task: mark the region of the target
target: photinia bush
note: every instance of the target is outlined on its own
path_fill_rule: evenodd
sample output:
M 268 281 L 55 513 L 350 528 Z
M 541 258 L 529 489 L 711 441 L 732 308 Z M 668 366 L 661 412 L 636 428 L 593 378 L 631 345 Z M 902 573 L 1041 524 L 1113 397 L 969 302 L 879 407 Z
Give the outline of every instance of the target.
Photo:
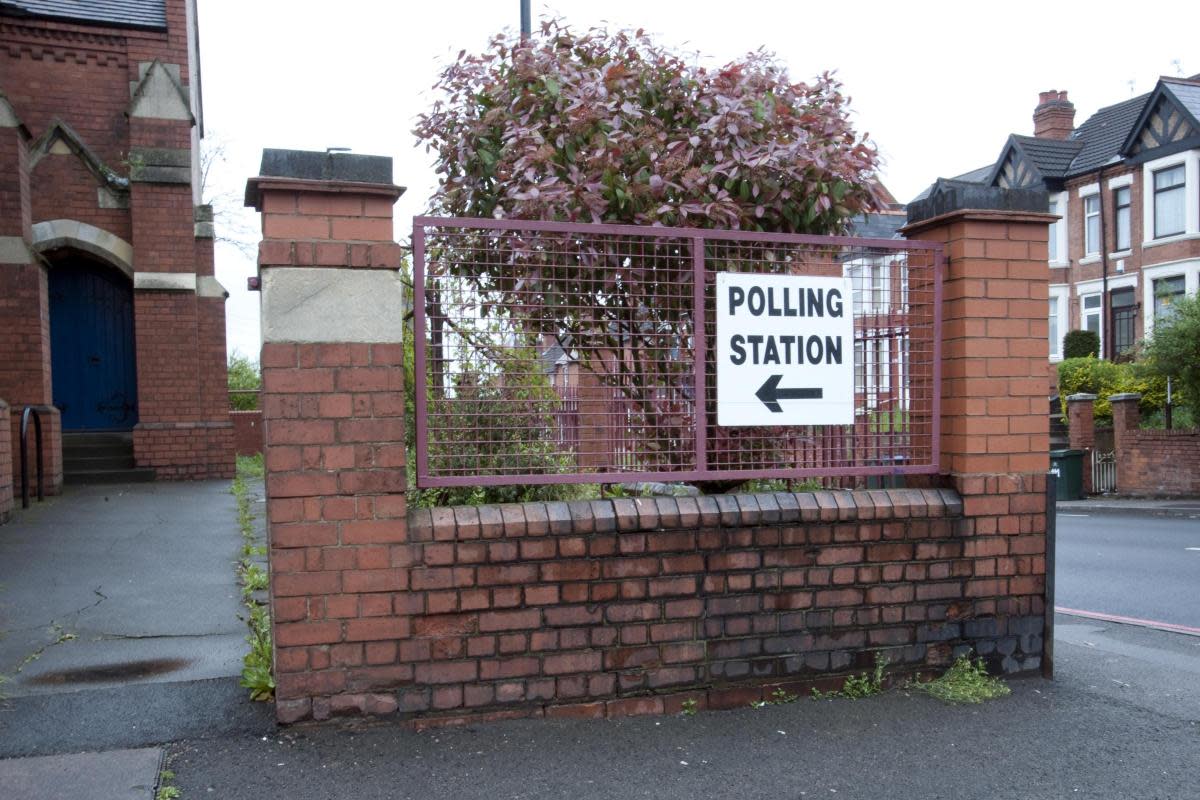
M 433 87 L 441 95 L 429 113 L 420 115 L 414 133 L 434 153 L 441 182 L 431 202 L 432 212 L 453 216 L 647 224 L 803 233 L 834 233 L 843 230 L 849 217 L 878 206 L 873 180 L 879 162 L 876 149 L 852 128 L 842 87 L 828 72 L 809 83 L 794 83 L 773 55 L 760 50 L 714 71 L 698 66 L 652 41 L 643 33 L 593 29 L 579 35 L 557 21 L 546 21 L 539 36 L 524 43 L 504 35 L 494 37 L 483 55 L 460 53 Z

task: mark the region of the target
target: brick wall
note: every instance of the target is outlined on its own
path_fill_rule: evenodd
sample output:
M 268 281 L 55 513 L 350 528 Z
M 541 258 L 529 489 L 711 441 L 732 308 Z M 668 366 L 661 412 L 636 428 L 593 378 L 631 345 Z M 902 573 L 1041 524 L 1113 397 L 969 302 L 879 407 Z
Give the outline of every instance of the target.
M 264 448 L 262 410 L 252 410 L 250 411 L 231 411 L 230 416 L 234 430 L 234 448 L 237 456 L 252 456 L 263 452 Z
M 398 523 L 381 528 L 366 541 L 344 536 L 319 550 L 327 564 L 321 601 L 282 598 L 311 592 L 314 574 L 290 575 L 275 564 L 278 660 L 281 720 L 371 710 L 460 715 L 483 711 L 502 716 L 600 716 L 677 711 L 686 698 L 712 708 L 743 706 L 781 686 L 789 691 L 840 684 L 841 676 L 872 667 L 876 652 L 886 658 L 893 673 L 946 666 L 955 655 L 974 649 L 1001 671 L 1033 670 L 1040 665 L 1042 537 L 992 534 L 967 537 L 960 498 L 947 489 L 671 498 L 428 509 L 409 513 L 407 537 Z M 313 542 L 296 542 L 276 559 L 295 564 L 314 558 Z M 373 553 L 379 569 L 335 568 L 357 564 Z
M 10 423 L 10 410 L 7 404 L 0 398 L 0 524 L 7 522 L 10 517 L 14 507 L 14 464 Z
M 1095 395 L 1080 393 L 1067 397 L 1067 414 L 1069 442 L 1069 448 L 1083 451 L 1082 460 L 1082 491 L 1085 496 L 1093 493 L 1092 454 L 1096 446 L 1096 435 L 1094 419 L 1094 407 Z
M 1139 395 L 1135 394 L 1112 395 L 1114 443 L 1117 467 L 1117 492 L 1122 494 L 1156 496 L 1200 496 L 1200 429 L 1140 430 Z
M 427 718 L 561 714 L 601 716 L 671 710 L 688 697 L 713 707 L 740 705 L 777 686 L 831 681 L 868 666 L 881 651 L 901 670 L 943 664 L 972 647 L 1003 671 L 1031 670 L 1040 666 L 1045 609 L 1047 423 L 1045 401 L 1046 325 L 1046 213 L 962 210 L 909 226 L 910 235 L 945 243 L 941 474 L 923 488 L 877 492 L 843 492 L 448 508 L 405 513 L 403 386 L 398 333 L 387 316 L 356 314 L 363 295 L 337 296 L 338 288 L 365 282 L 378 250 L 390 265 L 390 204 L 370 203 L 390 189 L 390 163 L 381 187 L 265 171 L 321 162 L 336 174 L 339 161 L 321 153 L 268 154 L 247 192 L 263 215 L 263 388 L 272 601 L 279 720 L 399 711 Z M 347 156 L 344 164 L 373 170 L 371 156 Z

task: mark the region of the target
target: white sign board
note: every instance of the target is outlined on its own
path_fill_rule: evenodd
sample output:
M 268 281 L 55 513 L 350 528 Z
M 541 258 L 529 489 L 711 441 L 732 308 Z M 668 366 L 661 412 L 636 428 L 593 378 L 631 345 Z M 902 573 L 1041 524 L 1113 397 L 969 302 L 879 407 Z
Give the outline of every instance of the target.
M 718 424 L 722 426 L 827 425 L 853 424 L 854 410 L 854 354 L 852 286 L 849 278 L 739 273 L 717 273 L 716 278 L 716 367 Z

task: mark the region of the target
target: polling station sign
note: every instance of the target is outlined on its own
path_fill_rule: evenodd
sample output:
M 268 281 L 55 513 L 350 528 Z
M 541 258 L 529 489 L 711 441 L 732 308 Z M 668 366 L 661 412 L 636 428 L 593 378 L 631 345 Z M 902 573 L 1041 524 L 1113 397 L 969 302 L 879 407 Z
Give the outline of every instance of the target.
M 716 276 L 716 370 L 718 422 L 719 426 L 822 425 L 852 424 L 854 412 L 854 353 L 852 288 L 849 278 L 719 272 Z

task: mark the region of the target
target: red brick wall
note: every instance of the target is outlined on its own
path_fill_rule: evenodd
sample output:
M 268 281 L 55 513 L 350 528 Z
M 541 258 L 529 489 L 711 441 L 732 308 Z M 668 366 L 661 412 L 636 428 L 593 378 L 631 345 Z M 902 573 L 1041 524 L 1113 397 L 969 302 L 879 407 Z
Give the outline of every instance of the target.
M 1153 430 L 1139 429 L 1140 419 L 1137 397 L 1130 399 L 1113 402 L 1113 423 L 1117 469 L 1117 491 L 1122 494 L 1154 496 L 1200 496 L 1200 429 Z
M 139 466 L 152 467 L 160 479 L 180 479 L 228 477 L 232 475 L 234 433 L 228 413 L 223 299 L 201 297 L 189 292 L 135 291 L 135 309 L 140 421 L 134 431 L 135 457 Z
M 714 707 L 744 704 L 776 686 L 826 681 L 869 666 L 879 650 L 902 669 L 944 663 L 973 647 L 1004 671 L 1034 670 L 1040 664 L 1045 607 L 1047 420 L 1045 407 L 1046 319 L 1046 215 L 965 211 L 917 226 L 918 237 L 945 242 L 941 478 L 955 488 L 444 508 L 405 514 L 403 397 L 399 345 L 267 343 L 262 354 L 278 717 L 283 722 L 329 715 L 401 711 L 418 715 L 610 715 L 668 711 L 688 697 Z M 390 221 L 338 226 L 355 205 L 314 187 L 260 179 L 265 239 L 259 254 L 261 269 L 310 264 L 365 267 L 374 262 L 339 237 L 391 237 Z
M 14 507 L 14 464 L 10 423 L 10 410 L 7 404 L 0 398 L 0 524 L 7 522 Z
M 1041 648 L 1041 537 L 965 536 L 960 502 L 954 492 L 896 490 L 867 492 L 757 495 L 579 502 L 423 510 L 409 514 L 407 544 L 392 548 L 390 582 L 408 589 L 397 594 L 353 571 L 340 574 L 339 595 L 326 600 L 324 617 L 280 621 L 279 636 L 294 643 L 283 662 L 320 676 L 316 683 L 339 687 L 340 696 L 283 704 L 282 711 L 314 714 L 386 709 L 397 691 L 399 710 L 423 714 L 513 710 L 520 715 L 602 716 L 675 711 L 689 697 L 703 707 L 737 707 L 767 695 L 778 685 L 792 691 L 868 668 L 878 652 L 898 671 L 948 664 L 954 654 L 971 647 L 1008 672 L 1038 667 Z M 407 615 L 403 626 L 358 638 L 347 634 L 374 609 L 387 602 Z
M 1082 491 L 1085 496 L 1093 493 L 1092 468 L 1092 453 L 1095 447 L 1096 438 L 1094 420 L 1094 395 L 1090 399 L 1076 400 L 1068 400 L 1067 408 L 1069 448 L 1083 450 L 1082 463 Z
M 264 442 L 263 415 L 260 409 L 250 411 L 230 411 L 230 417 L 233 424 L 235 453 L 239 456 L 251 456 L 264 452 Z

